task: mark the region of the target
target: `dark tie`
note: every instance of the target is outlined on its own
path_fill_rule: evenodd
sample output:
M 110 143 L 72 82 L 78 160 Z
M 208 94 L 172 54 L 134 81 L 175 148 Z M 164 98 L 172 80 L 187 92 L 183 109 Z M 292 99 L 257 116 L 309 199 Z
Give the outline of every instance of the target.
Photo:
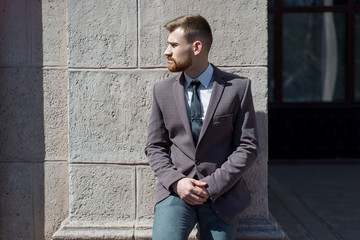
M 201 110 L 201 105 L 198 93 L 198 88 L 201 83 L 197 80 L 191 81 L 191 85 L 193 89 L 193 93 L 191 101 L 191 125 L 192 133 L 195 144 L 196 146 L 197 144 L 200 133 L 202 125 Z

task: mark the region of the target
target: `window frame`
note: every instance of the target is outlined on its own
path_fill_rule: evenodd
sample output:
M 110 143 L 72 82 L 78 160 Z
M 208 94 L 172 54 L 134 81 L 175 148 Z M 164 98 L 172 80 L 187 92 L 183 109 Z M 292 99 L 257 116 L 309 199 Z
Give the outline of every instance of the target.
M 356 4 L 356 0 L 348 0 L 347 5 L 341 6 L 301 6 L 289 7 L 283 6 L 283 0 L 274 0 L 273 6 L 268 6 L 268 13 L 273 15 L 273 36 L 274 44 L 273 42 L 274 76 L 274 86 L 273 101 L 269 102 L 269 104 L 283 104 L 283 79 L 282 75 L 283 71 L 283 15 L 287 13 L 323 13 L 327 12 L 340 13 L 345 13 L 346 15 L 347 40 L 346 45 L 346 71 L 347 73 L 345 81 L 345 100 L 339 103 L 355 103 L 355 42 L 356 38 L 355 31 L 355 15 L 360 12 L 360 6 Z M 318 104 L 331 104 L 335 102 L 316 102 Z M 311 104 L 315 102 L 304 102 L 301 104 Z M 293 102 L 285 102 L 289 104 Z

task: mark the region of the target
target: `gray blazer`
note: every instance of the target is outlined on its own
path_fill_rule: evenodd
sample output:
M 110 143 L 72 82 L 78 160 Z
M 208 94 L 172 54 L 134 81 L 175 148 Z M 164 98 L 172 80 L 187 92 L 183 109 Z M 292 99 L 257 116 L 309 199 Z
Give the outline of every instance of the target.
M 227 223 L 232 223 L 240 213 L 249 205 L 251 200 L 249 190 L 243 178 L 243 174 L 256 159 L 258 146 L 257 137 L 256 119 L 251 92 L 249 79 L 232 74 L 224 72 L 214 66 L 214 83 L 211 98 L 199 138 L 198 146 L 195 146 L 187 113 L 184 92 L 185 77 L 183 73 L 177 74 L 163 81 L 156 83 L 153 89 L 153 102 L 148 127 L 147 145 L 145 151 L 150 165 L 158 181 L 155 194 L 155 204 L 168 197 L 172 192 L 171 185 L 178 180 L 185 177 L 193 178 L 196 174 L 199 179 L 208 183 L 208 190 L 210 194 L 211 206 L 221 220 Z

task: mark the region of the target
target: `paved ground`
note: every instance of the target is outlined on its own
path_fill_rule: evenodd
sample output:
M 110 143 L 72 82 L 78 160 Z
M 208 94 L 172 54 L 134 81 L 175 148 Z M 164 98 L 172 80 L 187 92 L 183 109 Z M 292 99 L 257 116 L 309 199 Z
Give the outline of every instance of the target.
M 287 234 L 290 240 L 335 240 L 339 239 L 350 240 L 360 240 L 360 164 L 349 164 L 345 165 L 335 164 L 317 164 L 313 165 L 269 165 L 269 208 L 271 213 Z

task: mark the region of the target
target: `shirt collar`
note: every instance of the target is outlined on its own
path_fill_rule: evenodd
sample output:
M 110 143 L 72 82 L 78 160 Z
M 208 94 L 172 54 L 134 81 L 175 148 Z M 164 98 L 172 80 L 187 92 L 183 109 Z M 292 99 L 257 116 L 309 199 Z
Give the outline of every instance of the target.
M 214 70 L 210 63 L 209 64 L 205 71 L 198 77 L 195 79 L 199 80 L 204 87 L 207 88 L 210 86 L 210 82 L 211 82 Z M 185 89 L 187 89 L 192 81 L 194 80 L 185 73 L 184 74 L 186 82 L 185 85 Z

